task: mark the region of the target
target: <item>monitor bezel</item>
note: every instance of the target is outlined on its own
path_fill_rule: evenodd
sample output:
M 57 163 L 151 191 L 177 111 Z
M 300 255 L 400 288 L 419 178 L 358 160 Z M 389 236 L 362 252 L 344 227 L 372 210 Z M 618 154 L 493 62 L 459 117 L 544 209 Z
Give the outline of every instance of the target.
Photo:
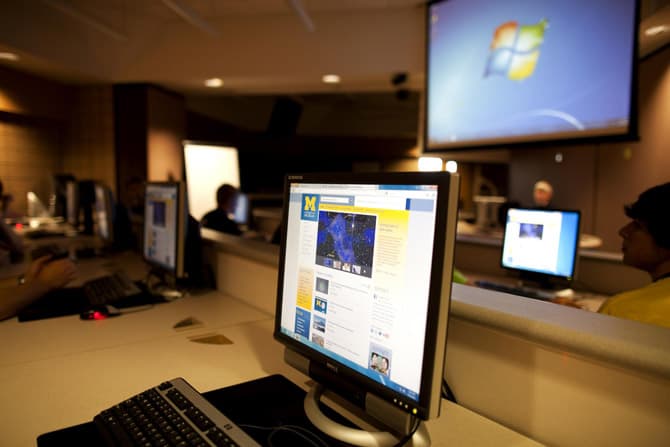
M 540 282 L 546 285 L 548 283 L 542 279 L 570 281 L 574 280 L 577 268 L 579 257 L 579 244 L 581 232 L 581 211 L 576 209 L 550 208 L 535 208 L 511 207 L 507 209 L 503 230 L 503 236 L 501 244 L 501 252 L 499 260 L 500 267 L 508 271 L 515 272 L 526 277 Z M 509 217 L 509 213 L 514 210 L 525 211 L 549 213 L 551 212 L 568 213 L 576 214 L 577 218 L 577 222 L 576 237 L 572 248 L 574 254 L 571 271 L 570 275 L 553 274 L 548 272 L 512 267 L 505 265 L 504 261 L 505 245 L 507 240 L 507 236 Z
M 633 38 L 631 60 L 631 83 L 629 87 L 630 100 L 628 117 L 629 121 L 626 129 L 617 131 L 609 129 L 592 131 L 587 133 L 575 132 L 570 133 L 564 132 L 546 134 L 532 134 L 462 141 L 454 144 L 446 143 L 431 144 L 429 133 L 429 117 L 430 95 L 429 87 L 431 78 L 431 13 L 433 6 L 455 0 L 429 0 L 425 7 L 424 22 L 425 26 L 424 67 L 425 71 L 424 82 L 425 99 L 422 108 L 424 119 L 421 131 L 422 141 L 422 152 L 428 155 L 432 155 L 440 153 L 520 148 L 548 148 L 576 144 L 633 141 L 639 141 L 638 96 L 639 25 L 640 19 L 640 0 L 635 0 L 635 15 L 633 25 Z
M 172 275 L 177 279 L 183 278 L 184 274 L 185 238 L 186 236 L 185 185 L 184 181 L 146 181 L 144 187 L 144 203 L 145 209 L 143 230 L 142 237 L 142 256 L 145 262 L 154 268 L 159 269 Z M 172 267 L 151 258 L 146 255 L 146 232 L 148 224 L 147 214 L 148 210 L 147 203 L 149 187 L 153 186 L 164 187 L 177 187 L 176 221 L 176 236 L 175 259 L 175 266 Z
M 318 382 L 325 380 L 340 381 L 340 383 L 324 383 L 337 391 L 346 390 L 350 395 L 344 397 L 359 405 L 365 393 L 370 393 L 423 420 L 439 416 L 440 404 L 440 391 L 443 379 L 444 359 L 446 347 L 447 322 L 450 303 L 458 201 L 458 175 L 444 172 L 394 172 L 390 173 L 314 173 L 290 175 L 285 176 L 284 199 L 282 217 L 277 292 L 274 332 L 274 338 L 284 345 L 287 350 L 292 350 L 310 360 L 309 375 Z M 290 188 L 292 182 L 323 184 L 423 184 L 438 185 L 435 234 L 433 246 L 433 256 L 427 315 L 425 348 L 418 401 L 411 401 L 409 407 L 404 408 L 397 403 L 407 403 L 407 396 L 398 393 L 293 339 L 281 332 L 281 325 L 283 298 L 284 270 L 286 259 L 286 244 Z

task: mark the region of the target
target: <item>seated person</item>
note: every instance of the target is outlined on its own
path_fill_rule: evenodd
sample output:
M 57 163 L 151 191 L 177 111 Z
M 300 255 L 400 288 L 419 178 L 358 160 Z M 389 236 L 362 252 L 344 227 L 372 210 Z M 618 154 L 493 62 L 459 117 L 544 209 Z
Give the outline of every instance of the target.
M 545 180 L 541 180 L 534 183 L 533 196 L 534 208 L 550 208 L 553 195 L 553 188 L 550 183 Z
M 0 209 L 0 266 L 23 261 L 24 254 L 24 247 L 20 237 L 16 234 L 12 228 L 4 222 L 4 217 L 10 217 L 5 214 L 6 209 L 5 204 L 5 198 L 3 184 L 0 179 L 0 197 L 2 201 Z
M 14 231 L 11 227 L 4 222 L 2 214 L 0 212 L 0 266 L 7 265 L 11 263 L 17 263 L 23 260 L 25 253 L 25 248 L 21 239 Z
M 75 278 L 78 269 L 70 259 L 60 259 L 51 261 L 51 256 L 43 256 L 33 261 L 29 266 L 24 277 L 20 277 L 18 281 L 13 280 L 11 286 L 0 285 L 0 320 L 13 317 L 24 307 L 51 291 L 62 287 Z
M 635 203 L 624 208 L 626 215 L 633 220 L 619 230 L 619 234 L 622 238 L 623 263 L 647 272 L 651 276 L 652 283 L 644 287 L 615 295 L 604 302 L 599 311 L 601 313 L 663 326 L 670 328 L 670 182 L 650 188 L 643 192 Z
M 236 222 L 229 217 L 234 214 L 237 204 L 238 193 L 236 188 L 229 184 L 223 184 L 216 191 L 217 208 L 205 214 L 200 221 L 203 227 L 226 233 L 237 235 L 242 235 L 242 231 L 238 226 Z

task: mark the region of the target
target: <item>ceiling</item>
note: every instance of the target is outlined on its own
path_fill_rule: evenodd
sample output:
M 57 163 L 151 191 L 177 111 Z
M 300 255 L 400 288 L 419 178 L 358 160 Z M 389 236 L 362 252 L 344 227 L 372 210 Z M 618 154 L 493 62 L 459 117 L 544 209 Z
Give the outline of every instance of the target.
M 395 73 L 408 73 L 407 88 L 421 90 L 423 83 L 424 59 L 424 0 L 3 0 L 0 4 L 0 51 L 10 51 L 18 55 L 19 60 L 0 63 L 62 81 L 77 83 L 152 82 L 185 94 L 213 94 L 202 84 L 206 78 L 219 77 L 225 82 L 216 95 L 381 92 L 395 89 L 390 80 Z M 670 26 L 670 0 L 642 0 L 641 12 L 640 55 L 645 55 L 670 42 L 670 32 L 650 37 L 642 32 L 648 26 L 664 23 Z M 321 76 L 329 73 L 341 75 L 342 83 L 334 86 L 321 83 Z

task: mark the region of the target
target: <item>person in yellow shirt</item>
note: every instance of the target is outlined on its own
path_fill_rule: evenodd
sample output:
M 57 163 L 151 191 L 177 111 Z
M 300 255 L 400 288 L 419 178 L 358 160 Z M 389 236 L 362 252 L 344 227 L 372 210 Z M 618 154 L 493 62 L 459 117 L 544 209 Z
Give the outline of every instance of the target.
M 621 293 L 606 300 L 598 311 L 601 313 L 662 326 L 670 327 L 670 182 L 650 188 L 643 192 L 635 203 L 624 207 L 626 215 L 632 220 L 618 231 L 623 240 L 622 247 L 624 265 L 629 265 L 649 273 L 652 283 L 641 288 Z

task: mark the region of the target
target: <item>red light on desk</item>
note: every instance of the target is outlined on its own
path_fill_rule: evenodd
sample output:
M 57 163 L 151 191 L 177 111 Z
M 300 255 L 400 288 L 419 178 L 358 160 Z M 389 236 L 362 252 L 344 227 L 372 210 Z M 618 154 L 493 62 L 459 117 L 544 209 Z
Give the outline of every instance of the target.
M 93 319 L 96 320 L 102 320 L 107 318 L 107 316 L 103 313 L 99 311 L 95 311 L 93 314 Z
M 23 224 L 21 223 L 17 223 L 16 222 L 15 227 L 18 230 L 22 230 L 23 228 Z

